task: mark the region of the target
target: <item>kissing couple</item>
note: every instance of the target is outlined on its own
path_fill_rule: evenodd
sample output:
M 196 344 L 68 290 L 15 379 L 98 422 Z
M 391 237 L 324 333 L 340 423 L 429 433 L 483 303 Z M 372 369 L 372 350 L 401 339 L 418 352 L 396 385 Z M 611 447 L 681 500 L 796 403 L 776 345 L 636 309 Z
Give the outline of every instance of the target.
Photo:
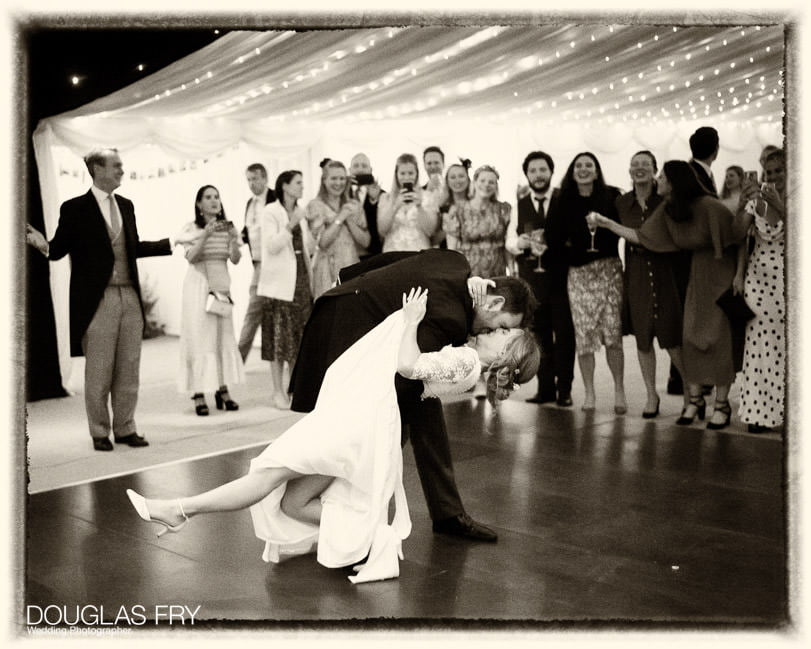
M 327 567 L 355 566 L 356 574 L 348 578 L 356 583 L 398 576 L 402 542 L 412 527 L 402 482 L 402 444 L 410 438 L 435 533 L 448 534 L 481 541 L 497 541 L 497 533 L 470 518 L 463 507 L 454 476 L 448 436 L 439 396 L 470 391 L 484 374 L 489 400 L 493 404 L 508 397 L 515 387 L 534 378 L 541 357 L 533 334 L 521 326 L 531 321 L 536 305 L 531 288 L 518 277 L 472 278 L 467 260 L 455 251 L 432 249 L 416 253 L 387 252 L 341 270 L 339 283 L 315 302 L 304 332 L 291 384 L 293 410 L 308 413 L 252 460 L 248 474 L 209 491 L 180 499 L 146 499 L 130 490 L 126 491 L 141 518 L 163 525 L 163 531 L 179 531 L 195 514 L 250 509 L 257 536 L 266 542 L 263 560 L 277 562 L 287 557 L 317 550 L 317 561 Z M 394 515 L 389 521 L 389 502 L 394 498 Z

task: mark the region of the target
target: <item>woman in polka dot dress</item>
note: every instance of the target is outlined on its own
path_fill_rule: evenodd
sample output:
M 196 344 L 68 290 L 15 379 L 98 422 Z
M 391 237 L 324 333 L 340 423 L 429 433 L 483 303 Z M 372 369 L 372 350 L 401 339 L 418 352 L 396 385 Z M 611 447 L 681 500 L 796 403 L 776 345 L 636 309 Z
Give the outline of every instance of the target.
M 748 424 L 748 433 L 767 432 L 783 424 L 786 343 L 785 334 L 784 256 L 785 242 L 785 156 L 781 149 L 769 155 L 765 164 L 765 181 L 761 195 L 767 206 L 764 217 L 756 212 L 753 227 L 755 247 L 748 261 L 743 288 L 745 301 L 756 314 L 747 324 L 744 354 L 739 415 L 742 421 Z

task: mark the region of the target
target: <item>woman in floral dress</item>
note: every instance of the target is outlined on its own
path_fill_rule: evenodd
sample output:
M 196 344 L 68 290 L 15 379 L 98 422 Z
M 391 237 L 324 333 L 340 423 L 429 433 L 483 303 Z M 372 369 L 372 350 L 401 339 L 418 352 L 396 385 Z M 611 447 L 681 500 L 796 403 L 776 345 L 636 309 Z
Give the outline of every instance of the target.
M 506 252 L 505 243 L 511 208 L 509 204 L 498 200 L 498 185 L 499 175 L 493 167 L 485 165 L 476 170 L 473 177 L 474 195 L 470 200 L 454 202 L 443 219 L 443 229 L 445 230 L 448 249 L 460 251 L 466 257 L 474 275 L 484 278 L 504 275 L 506 271 Z

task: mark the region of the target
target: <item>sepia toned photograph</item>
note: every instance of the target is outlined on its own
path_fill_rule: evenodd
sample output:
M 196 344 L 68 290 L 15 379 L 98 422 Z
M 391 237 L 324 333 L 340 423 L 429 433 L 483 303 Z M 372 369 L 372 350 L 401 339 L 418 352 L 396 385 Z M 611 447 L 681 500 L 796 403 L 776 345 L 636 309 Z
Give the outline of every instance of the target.
M 800 178 L 800 19 L 788 10 L 679 10 L 507 7 L 502 10 L 276 9 L 133 14 L 9 12 L 13 44 L 11 283 L 12 358 L 9 383 L 12 598 L 8 631 L 15 640 L 214 640 L 221 637 L 341 641 L 356 635 L 427 640 L 599 642 L 618 632 L 659 634 L 661 641 L 792 643 L 801 636 L 801 293 Z

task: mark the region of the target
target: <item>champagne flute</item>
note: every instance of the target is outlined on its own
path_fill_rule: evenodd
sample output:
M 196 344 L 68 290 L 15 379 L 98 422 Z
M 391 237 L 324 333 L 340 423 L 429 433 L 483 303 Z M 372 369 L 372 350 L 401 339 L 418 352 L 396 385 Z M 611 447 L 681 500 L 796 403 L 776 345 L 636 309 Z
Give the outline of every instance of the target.
M 534 230 L 533 224 L 528 222 L 523 225 L 523 233 L 532 237 Z M 534 260 L 535 256 L 532 253 L 530 247 L 530 252 L 527 257 L 529 259 Z
M 543 254 L 547 247 L 545 243 L 544 234 L 544 228 L 539 228 L 531 231 L 531 238 L 533 246 L 533 253 L 537 255 L 537 266 L 532 271 L 539 273 L 546 272 L 541 263 L 542 254 Z
M 597 230 L 597 224 L 596 213 L 590 211 L 586 216 L 586 220 L 591 239 L 591 243 L 590 248 L 587 249 L 588 252 L 598 252 L 594 244 L 595 235 Z

